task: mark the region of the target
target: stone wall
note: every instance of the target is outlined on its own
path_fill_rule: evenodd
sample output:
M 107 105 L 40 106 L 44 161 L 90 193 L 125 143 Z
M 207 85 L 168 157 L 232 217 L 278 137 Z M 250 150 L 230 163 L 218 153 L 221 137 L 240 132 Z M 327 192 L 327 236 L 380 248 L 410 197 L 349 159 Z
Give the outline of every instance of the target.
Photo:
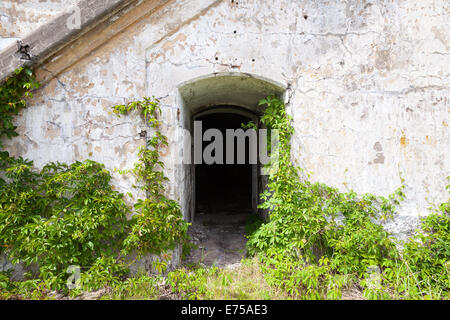
M 67 2 L 71 0 L 49 0 L 45 1 L 41 0 L 2 0 L 0 3 L 0 50 L 4 47 L 22 38 L 50 20 L 60 13 L 67 7 Z
M 163 131 L 168 135 L 170 146 L 163 155 L 170 184 L 167 194 L 183 203 L 190 197 L 184 169 L 180 169 L 182 145 L 179 138 L 185 123 L 186 107 L 178 89 L 184 83 L 193 79 L 225 73 L 245 76 L 252 75 L 286 87 L 285 97 L 289 113 L 294 117 L 293 160 L 310 172 L 312 179 L 344 189 L 388 195 L 400 185 L 400 178 L 406 179 L 406 200 L 400 209 L 400 216 L 387 228 L 404 237 L 416 226 L 418 213 L 426 215 L 429 204 L 446 201 L 448 196 L 445 190 L 446 178 L 449 174 L 448 85 L 449 64 L 447 26 L 449 5 L 446 0 L 424 1 L 405 0 L 393 1 L 264 1 L 252 0 L 230 1 L 196 0 L 158 1 L 142 1 L 110 18 L 58 52 L 38 68 L 38 76 L 44 85 L 17 120 L 20 136 L 7 143 L 11 154 L 33 159 L 38 167 L 49 161 L 74 161 L 88 158 L 105 163 L 109 170 L 130 168 L 136 159 L 137 147 L 145 143 L 143 132 L 149 130 L 137 115 L 119 118 L 111 114 L 111 106 L 146 96 L 157 96 L 163 105 Z M 115 174 L 115 182 L 118 189 L 125 192 L 131 191 L 132 179 Z
M 12 37 L 23 37 L 40 26 L 48 22 L 58 14 L 64 11 L 68 5 L 76 3 L 76 0 L 2 0 L 0 3 L 0 36 L 5 38 Z

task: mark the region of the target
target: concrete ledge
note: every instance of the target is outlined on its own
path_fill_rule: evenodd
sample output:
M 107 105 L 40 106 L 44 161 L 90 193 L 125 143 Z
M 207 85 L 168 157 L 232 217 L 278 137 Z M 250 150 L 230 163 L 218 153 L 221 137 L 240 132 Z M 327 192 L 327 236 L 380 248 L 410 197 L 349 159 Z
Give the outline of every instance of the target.
M 74 19 L 74 15 L 78 15 L 78 11 L 74 6 L 67 8 L 67 10 L 22 39 L 4 48 L 0 53 L 0 81 L 2 81 L 11 74 L 18 68 L 25 65 L 34 65 L 44 60 L 52 53 L 58 50 L 86 32 L 109 16 L 138 0 L 80 0 L 77 6 L 79 9 L 79 20 Z M 79 28 L 72 28 L 68 21 L 80 22 Z

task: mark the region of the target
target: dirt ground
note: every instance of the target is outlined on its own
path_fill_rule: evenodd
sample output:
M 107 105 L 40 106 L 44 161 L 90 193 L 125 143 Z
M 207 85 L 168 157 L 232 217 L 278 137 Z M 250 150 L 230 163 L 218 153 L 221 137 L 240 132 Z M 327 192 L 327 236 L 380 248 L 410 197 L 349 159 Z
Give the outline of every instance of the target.
M 198 247 L 192 250 L 190 255 L 184 261 L 185 264 L 200 263 L 206 266 L 215 266 L 223 268 L 238 264 L 242 258 L 246 255 L 246 250 L 245 245 L 247 240 L 245 237 L 245 222 L 251 212 L 230 206 L 219 211 L 206 213 L 201 211 L 197 212 L 194 222 L 190 228 L 189 233 L 193 243 Z

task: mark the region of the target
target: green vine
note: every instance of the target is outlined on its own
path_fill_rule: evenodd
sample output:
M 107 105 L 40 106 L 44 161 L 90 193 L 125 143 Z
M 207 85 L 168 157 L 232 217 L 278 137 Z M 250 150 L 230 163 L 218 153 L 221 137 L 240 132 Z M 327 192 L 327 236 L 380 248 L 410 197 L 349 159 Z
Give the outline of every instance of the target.
M 403 185 L 387 198 L 368 194 L 360 196 L 352 191 L 346 193 L 320 183 L 313 183 L 301 176 L 305 171 L 292 165 L 290 140 L 293 130 L 290 117 L 286 114 L 285 107 L 281 100 L 275 97 L 269 97 L 259 102 L 266 107 L 261 120 L 270 130 L 278 130 L 279 140 L 279 155 L 277 170 L 271 171 L 267 190 L 261 194 L 262 203 L 261 208 L 270 210 L 270 219 L 251 235 L 247 244 L 250 254 L 260 254 L 269 281 L 280 286 L 293 293 L 302 295 L 307 298 L 335 298 L 340 296 L 342 287 L 340 280 L 344 276 L 348 279 L 364 279 L 359 283 L 366 289 L 365 294 L 370 298 L 387 298 L 389 290 L 394 290 L 399 296 L 423 297 L 429 294 L 440 296 L 441 289 L 448 294 L 449 258 L 450 237 L 448 232 L 450 223 L 448 203 L 441 205 L 441 212 L 428 216 L 423 225 L 423 229 L 426 234 L 408 242 L 404 251 L 399 251 L 393 238 L 378 222 L 392 218 L 399 203 L 404 198 Z M 366 278 L 370 270 L 378 270 L 384 287 L 374 288 Z M 404 284 L 407 278 L 409 282 L 406 289 Z
M 15 71 L 15 75 L 6 79 L 0 86 L 0 148 L 2 148 L 1 139 L 4 137 L 11 138 L 17 135 L 16 128 L 13 123 L 13 118 L 23 109 L 27 107 L 26 98 L 32 98 L 32 91 L 40 86 L 38 82 L 35 79 L 30 68 L 20 68 Z
M 186 239 L 187 224 L 183 220 L 178 204 L 164 196 L 164 184 L 167 180 L 162 171 L 163 165 L 156 150 L 159 145 L 167 143 L 167 139 L 157 130 L 160 124 L 156 117 L 159 108 L 158 100 L 144 99 L 124 106 L 117 106 L 113 109 L 121 115 L 138 108 L 156 133 L 148 142 L 148 148 L 139 149 L 139 160 L 131 171 L 137 177 L 138 187 L 146 192 L 146 198 L 137 200 L 134 206 L 134 214 L 130 221 L 126 218 L 133 212 L 126 204 L 123 194 L 113 190 L 110 173 L 102 164 L 89 160 L 67 164 L 50 162 L 40 170 L 36 170 L 32 161 L 10 157 L 6 151 L 0 152 L 0 254 L 5 254 L 14 263 L 21 263 L 26 266 L 36 265 L 39 272 L 26 274 L 29 280 L 15 283 L 8 281 L 9 275 L 0 274 L 0 299 L 5 289 L 8 295 L 12 292 L 27 293 L 40 297 L 51 290 L 67 291 L 68 267 L 72 265 L 80 268 L 79 288 L 70 291 L 73 296 L 84 290 L 92 290 L 118 282 L 127 272 L 130 261 L 123 258 L 136 251 L 138 257 L 146 253 L 159 254 L 163 257 L 154 267 L 163 272 L 168 258 L 167 252 Z M 39 87 L 29 69 L 20 69 L 0 87 L 1 116 L 0 129 L 1 137 L 11 138 L 17 135 L 13 121 L 15 115 L 26 106 L 26 99 L 32 97 L 32 89 Z
M 133 250 L 137 250 L 139 255 L 146 253 L 160 254 L 172 249 L 178 244 L 187 241 L 187 229 L 189 224 L 184 221 L 179 205 L 176 201 L 169 199 L 165 196 L 165 184 L 168 180 L 163 171 L 164 165 L 159 156 L 158 147 L 167 146 L 167 139 L 159 129 L 161 124 L 157 117 L 161 110 L 157 99 L 145 97 L 142 101 L 135 101 L 125 105 L 118 105 L 114 107 L 114 112 L 118 115 L 125 115 L 135 110 L 139 112 L 154 132 L 154 136 L 148 139 L 146 147 L 141 147 L 138 154 L 139 158 L 133 169 L 122 173 L 131 172 L 140 184 L 140 189 L 146 192 L 147 198 L 139 199 L 134 206 L 136 213 L 133 217 L 133 222 L 131 231 L 124 243 L 124 253 L 129 253 Z
M 118 116 L 138 111 L 149 125 L 153 135 L 139 151 L 139 160 L 132 169 L 120 172 L 135 175 L 138 189 L 145 191 L 146 197 L 135 202 L 133 210 L 126 205 L 123 194 L 113 190 L 110 173 L 102 164 L 89 160 L 71 164 L 49 163 L 38 171 L 28 159 L 10 157 L 0 142 L 0 254 L 5 254 L 14 261 L 28 265 L 37 264 L 37 274 L 28 274 L 28 281 L 11 282 L 8 273 L 0 273 L 0 298 L 7 298 L 14 294 L 38 299 L 45 298 L 50 290 L 61 290 L 67 293 L 68 265 L 78 265 L 81 270 L 80 287 L 72 291 L 75 296 L 82 290 L 92 290 L 121 283 L 129 268 L 123 257 L 135 252 L 138 257 L 148 253 L 161 255 L 155 267 L 164 272 L 169 257 L 167 253 L 180 243 L 187 241 L 186 231 L 189 225 L 183 219 L 179 205 L 165 196 L 165 186 L 168 180 L 163 171 L 164 165 L 159 156 L 158 147 L 167 146 L 167 139 L 161 132 L 158 117 L 161 112 L 158 99 L 145 99 L 113 107 Z M 394 217 L 396 206 L 404 198 L 403 185 L 387 198 L 369 194 L 359 195 L 352 191 L 344 192 L 320 183 L 312 183 L 303 169 L 294 167 L 291 161 L 291 137 L 294 131 L 282 101 L 275 97 L 268 97 L 259 103 L 266 108 L 261 121 L 271 130 L 278 130 L 279 144 L 279 158 L 275 164 L 278 170 L 271 170 L 267 190 L 261 194 L 262 208 L 270 211 L 269 221 L 249 228 L 248 253 L 258 256 L 267 281 L 271 285 L 281 288 L 293 296 L 309 299 L 339 299 L 346 287 L 356 285 L 363 288 L 365 297 L 370 299 L 389 298 L 410 299 L 449 298 L 450 252 L 450 206 L 448 201 L 440 205 L 438 209 L 423 219 L 421 228 L 415 236 L 402 244 L 402 250 L 393 238 L 378 222 Z M 27 106 L 26 99 L 32 97 L 32 91 L 39 86 L 30 69 L 24 68 L 0 85 L 0 140 L 17 136 L 14 117 Z M 197 292 L 191 292 L 192 287 L 204 287 L 204 282 L 181 273 L 172 273 L 168 280 L 175 286 L 186 286 L 182 291 L 198 298 Z M 126 219 L 133 212 L 131 220 Z
M 36 265 L 37 271 L 25 274 L 27 281 L 6 286 L 12 286 L 17 290 L 27 288 L 37 292 L 53 289 L 67 290 L 66 281 L 69 276 L 66 268 L 71 265 L 77 265 L 84 274 L 89 273 L 91 267 L 113 259 L 115 264 L 123 273 L 127 267 L 118 260 L 116 252 L 120 249 L 128 227 L 126 217 L 129 212 L 122 195 L 112 189 L 110 174 L 103 165 L 93 161 L 76 162 L 70 165 L 50 162 L 40 170 L 35 170 L 33 161 L 20 158 L 10 157 L 7 151 L 0 151 L 0 254 L 5 254 L 14 263 L 21 263 L 25 266 Z M 39 87 L 30 69 L 17 69 L 15 76 L 7 79 L 0 87 L 0 111 L 2 120 L 0 124 L 0 138 L 12 138 L 17 135 L 13 121 L 18 112 L 27 107 L 27 99 L 32 97 L 32 90 Z M 92 288 L 92 283 L 84 283 L 86 288 Z M 112 279 L 120 273 L 109 274 Z M 5 287 L 4 282 L 0 282 L 0 287 Z

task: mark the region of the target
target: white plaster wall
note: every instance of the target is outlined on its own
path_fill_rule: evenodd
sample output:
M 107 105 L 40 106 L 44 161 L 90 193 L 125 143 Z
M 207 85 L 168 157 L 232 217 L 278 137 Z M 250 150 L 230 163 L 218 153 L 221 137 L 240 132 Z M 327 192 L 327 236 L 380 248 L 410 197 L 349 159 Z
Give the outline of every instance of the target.
M 21 135 L 9 144 L 12 153 L 34 159 L 38 167 L 50 160 L 71 161 L 89 158 L 106 163 L 108 169 L 131 167 L 136 158 L 136 148 L 145 142 L 139 133 L 146 128 L 138 116 L 118 118 L 110 114 L 112 105 L 147 95 L 160 97 L 163 108 L 164 131 L 169 137 L 170 148 L 163 153 L 167 174 L 171 181 L 168 192 L 173 199 L 182 200 L 184 177 L 177 165 L 181 163 L 181 146 L 180 137 L 183 120 L 183 107 L 178 95 L 177 86 L 186 81 L 218 72 L 235 72 L 248 73 L 273 80 L 287 87 L 286 98 L 289 111 L 294 118 L 293 160 L 311 173 L 312 179 L 345 189 L 387 195 L 400 186 L 400 177 L 405 179 L 407 198 L 400 211 L 400 218 L 388 227 L 395 232 L 405 235 L 415 226 L 418 213 L 426 214 L 428 205 L 449 200 L 445 188 L 449 174 L 448 86 L 449 62 L 448 50 L 449 38 L 447 27 L 449 4 L 446 0 L 360 1 L 262 1 L 252 0 L 230 1 L 188 1 L 180 0 L 164 6 L 100 48 L 82 57 L 38 92 L 29 109 L 17 120 Z M 131 191 L 131 182 L 115 174 L 116 182 L 120 190 Z
M 25 36 L 35 30 L 40 26 L 47 22 L 69 6 L 72 0 L 1 0 L 0 3 L 0 50 L 18 41 Z M 76 0 L 73 0 L 74 4 Z
M 37 28 L 68 8 L 78 2 L 78 0 L 0 0 L 0 38 L 6 38 L 15 37 L 20 38 L 37 29 Z

